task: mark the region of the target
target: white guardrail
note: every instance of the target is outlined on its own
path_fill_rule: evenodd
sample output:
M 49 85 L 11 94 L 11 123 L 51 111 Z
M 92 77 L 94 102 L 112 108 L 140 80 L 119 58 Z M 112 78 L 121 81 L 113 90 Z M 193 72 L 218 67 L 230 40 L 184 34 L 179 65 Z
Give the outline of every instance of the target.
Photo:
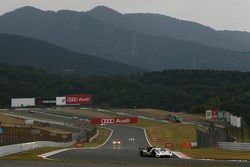
M 0 147 L 0 157 L 17 153 L 31 150 L 40 148 L 49 147 L 67 147 L 72 145 L 76 142 L 74 141 L 65 143 L 61 143 L 46 141 L 36 141 L 38 142 L 34 142 L 18 144 L 3 146 Z
M 218 142 L 217 145 L 218 143 L 218 148 L 225 150 L 230 150 L 245 151 L 250 151 L 250 143 L 242 143 L 226 142 Z

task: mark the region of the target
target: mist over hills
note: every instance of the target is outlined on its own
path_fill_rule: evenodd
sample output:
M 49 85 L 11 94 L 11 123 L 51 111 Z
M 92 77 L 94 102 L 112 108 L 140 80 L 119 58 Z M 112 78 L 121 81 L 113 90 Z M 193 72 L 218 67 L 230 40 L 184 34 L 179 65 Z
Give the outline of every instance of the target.
M 220 35 L 209 27 L 203 27 L 199 24 L 188 22 L 182 22 L 165 16 L 161 16 L 150 14 L 129 14 L 123 15 L 115 11 L 105 7 L 99 7 L 87 12 L 79 12 L 64 10 L 56 12 L 50 11 L 44 11 L 31 7 L 24 7 L 0 16 L 0 32 L 10 34 L 14 34 L 39 39 L 70 50 L 109 60 L 116 61 L 130 65 L 135 66 L 149 70 L 178 69 L 206 69 L 229 70 L 237 70 L 246 71 L 250 70 L 250 61 L 249 53 L 229 50 L 216 47 L 207 46 L 194 41 L 180 40 L 163 34 L 167 32 L 172 33 L 169 29 L 164 28 L 165 24 L 171 25 L 173 29 L 177 29 L 176 33 L 183 37 L 197 38 L 202 37 L 198 39 L 207 38 L 203 35 L 207 35 L 208 30 L 214 33 L 214 35 L 208 34 L 216 39 L 211 38 L 211 42 L 219 41 L 224 44 L 225 40 L 231 46 L 229 38 L 223 38 L 222 42 L 218 39 Z M 239 46 L 246 47 L 240 42 L 236 42 Z M 155 34 L 161 27 L 161 34 Z M 170 23 L 165 23 L 166 20 L 170 20 Z M 243 50 L 247 50 L 247 48 L 240 48 Z M 150 22 L 143 22 L 148 19 Z M 190 27 L 182 29 L 180 27 Z
M 250 34 L 249 32 L 235 31 L 223 30 L 225 31 L 220 31 L 220 33 L 224 34 L 226 36 L 233 37 L 240 40 L 245 42 L 246 43 L 250 45 Z
M 210 27 L 194 22 L 181 20 L 163 15 L 159 14 L 146 13 L 122 14 L 114 10 L 104 6 L 99 6 L 87 12 L 90 15 L 105 22 L 135 31 L 140 32 L 147 34 L 159 36 L 167 36 L 175 39 L 179 39 L 192 42 L 199 43 L 205 45 L 239 51 L 250 51 L 250 40 L 246 40 L 239 38 L 233 34 L 229 33 L 226 34 L 221 31 L 217 31 Z
M 41 41 L 24 37 L 13 35 L 0 34 L 0 64 L 19 65 L 25 65 L 37 68 L 42 68 L 51 73 L 76 75 L 85 76 L 93 75 L 102 76 L 113 75 L 117 74 L 122 75 L 134 74 L 138 72 L 145 72 L 145 70 L 133 67 L 116 62 L 106 60 L 94 57 L 84 54 L 73 52 L 50 44 L 46 42 Z

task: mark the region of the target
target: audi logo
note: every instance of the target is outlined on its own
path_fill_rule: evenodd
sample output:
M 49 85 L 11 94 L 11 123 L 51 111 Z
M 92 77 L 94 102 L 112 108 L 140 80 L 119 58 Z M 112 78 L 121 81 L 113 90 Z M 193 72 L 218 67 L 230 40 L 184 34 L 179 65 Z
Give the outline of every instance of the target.
M 69 102 L 77 102 L 78 100 L 78 98 L 76 97 L 68 97 L 67 100 Z
M 114 124 L 115 123 L 115 119 L 109 118 L 111 119 L 101 119 L 101 124 Z
M 69 102 L 89 102 L 90 100 L 90 98 L 88 97 L 84 98 L 72 97 L 68 97 L 67 100 Z

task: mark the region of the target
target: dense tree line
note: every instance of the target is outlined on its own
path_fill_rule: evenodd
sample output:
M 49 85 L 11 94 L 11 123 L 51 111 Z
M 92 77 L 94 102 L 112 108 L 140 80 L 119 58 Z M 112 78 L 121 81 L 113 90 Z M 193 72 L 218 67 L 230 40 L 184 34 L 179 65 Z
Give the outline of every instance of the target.
M 109 107 L 148 108 L 156 108 L 169 110 L 178 112 L 183 111 L 195 113 L 203 112 L 207 109 L 222 109 L 244 117 L 246 122 L 250 122 L 250 72 L 235 72 L 215 71 L 205 70 L 201 71 L 195 70 L 171 70 L 126 76 L 94 77 L 89 77 L 83 78 L 76 76 L 61 76 L 50 74 L 42 70 L 35 70 L 29 67 L 16 67 L 0 65 L 0 105 L 3 107 L 10 106 L 10 99 L 13 97 L 49 97 L 60 96 L 73 93 L 89 93 L 94 94 L 94 105 Z

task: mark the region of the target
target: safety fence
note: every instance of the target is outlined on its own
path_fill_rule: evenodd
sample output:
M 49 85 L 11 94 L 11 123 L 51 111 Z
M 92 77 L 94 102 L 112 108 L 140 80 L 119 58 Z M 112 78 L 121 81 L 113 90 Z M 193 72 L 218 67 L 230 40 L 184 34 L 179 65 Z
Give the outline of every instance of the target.
M 72 134 L 71 132 L 54 129 L 49 127 L 31 126 L 5 124 L 1 126 L 0 125 L 0 130 L 1 128 L 2 132 L 0 135 L 0 146 L 16 144 L 33 142 L 36 141 L 43 141 L 62 142 L 71 142 L 72 140 Z
M 242 143 L 226 142 L 218 142 L 217 145 L 218 143 L 218 148 L 225 150 L 231 150 L 246 151 L 250 151 L 250 143 Z
M 230 135 L 235 141 L 245 143 L 249 143 L 250 141 L 250 127 L 244 126 L 243 126 L 240 128 L 235 127 L 231 126 L 228 127 L 227 126 L 225 130 L 229 137 Z
M 18 144 L 3 146 L 0 147 L 0 157 L 17 153 L 31 150 L 40 148 L 49 147 L 67 147 L 72 145 L 76 142 L 74 141 L 65 143 L 61 143 L 45 141 L 39 141 L 35 142 L 32 142 L 28 143 Z

